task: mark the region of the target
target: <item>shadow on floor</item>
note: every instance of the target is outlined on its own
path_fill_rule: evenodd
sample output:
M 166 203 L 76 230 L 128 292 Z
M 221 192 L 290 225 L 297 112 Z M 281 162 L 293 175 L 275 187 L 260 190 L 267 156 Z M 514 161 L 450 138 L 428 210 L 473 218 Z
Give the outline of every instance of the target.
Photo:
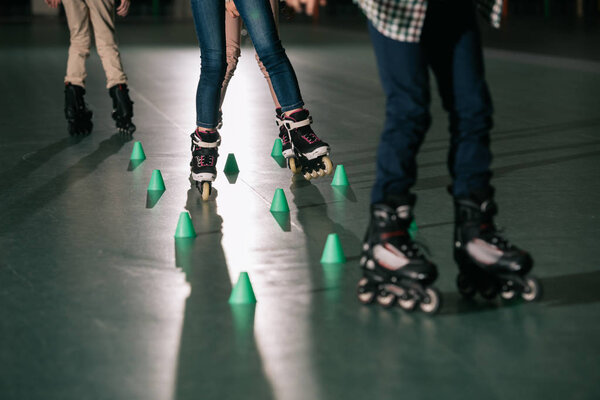
M 592 272 L 573 274 L 540 279 L 544 291 L 541 300 L 532 304 L 554 307 L 581 305 L 600 302 L 600 291 L 597 290 L 600 284 L 600 271 L 594 271 Z M 527 305 L 527 303 L 521 300 L 517 300 L 505 302 L 498 298 L 493 301 L 486 301 L 478 296 L 474 299 L 470 300 L 466 300 L 457 292 L 443 293 L 444 304 L 440 314 L 445 315 L 463 314 L 488 311 L 500 308 L 513 307 Z
M 262 360 L 256 344 L 254 333 L 255 305 L 228 305 L 228 298 L 232 288 L 226 260 L 222 246 L 222 218 L 218 213 L 218 209 L 216 200 L 202 201 L 199 193 L 193 185 L 189 190 L 185 208 L 190 212 L 197 235 L 195 239 L 175 239 L 176 266 L 182 269 L 191 288 L 186 304 L 179 348 L 175 395 L 175 399 L 180 400 L 204 398 L 245 398 L 250 393 L 257 398 L 268 400 L 274 398 L 273 391 L 264 371 Z
M 18 163 L 8 170 L 0 173 L 0 194 L 11 188 L 17 183 L 27 178 L 30 173 L 44 165 L 49 160 L 53 157 L 69 147 L 80 143 L 86 136 L 74 136 L 72 137 L 66 137 L 60 140 L 35 151 L 25 154 Z
M 62 173 L 44 184 L 32 193 L 24 197 L 4 208 L 0 215 L 0 220 L 4 221 L 0 228 L 0 234 L 9 232 L 22 223 L 24 219 L 33 214 L 58 197 L 68 190 L 71 186 L 83 179 L 96 170 L 97 167 L 105 160 L 118 152 L 125 143 L 131 140 L 131 137 L 127 138 L 118 133 L 113 135 L 109 138 L 99 143 L 98 149 L 81 159 Z M 54 151 L 59 151 L 71 145 L 69 137 L 57 143 Z M 30 166 L 26 174 L 30 173 L 33 169 Z M 22 174 L 19 179 L 23 178 Z

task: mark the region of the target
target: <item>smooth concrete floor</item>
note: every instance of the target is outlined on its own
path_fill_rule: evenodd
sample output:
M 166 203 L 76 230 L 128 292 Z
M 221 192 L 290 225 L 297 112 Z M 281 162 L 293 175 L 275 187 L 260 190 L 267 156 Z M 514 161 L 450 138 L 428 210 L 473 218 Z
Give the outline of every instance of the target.
M 123 26 L 121 48 L 135 106 L 136 134 L 128 142 L 115 132 L 98 56 L 90 56 L 87 101 L 94 112 L 94 133 L 81 139 L 68 138 L 63 113 L 62 80 L 66 58 L 65 25 L 2 25 L 0 159 L 0 399 L 147 399 L 600 399 L 600 231 L 599 226 L 600 162 L 600 62 L 494 49 L 486 49 L 487 74 L 496 109 L 493 137 L 494 170 L 500 213 L 497 221 L 511 240 L 535 255 L 535 273 L 544 284 L 545 298 L 533 304 L 461 300 L 455 287 L 456 267 L 452 260 L 452 204 L 445 188 L 449 181 L 445 165 L 448 140 L 446 118 L 435 94 L 432 107 L 435 122 L 420 153 L 417 217 L 420 238 L 427 244 L 441 272 L 437 284 L 445 299 L 440 316 L 361 306 L 355 296 L 360 245 L 368 217 L 369 194 L 374 175 L 374 155 L 383 122 L 384 99 L 366 32 L 284 25 L 282 35 L 319 135 L 331 144 L 334 163 L 345 165 L 351 185 L 347 190 L 332 189 L 329 178 L 310 182 L 296 181 L 269 156 L 277 132 L 269 93 L 249 47 L 245 47 L 224 107 L 220 172 L 228 153 L 235 153 L 241 172 L 231 181 L 221 172 L 215 183 L 216 197 L 204 203 L 189 181 L 189 136 L 195 121 L 194 99 L 200 64 L 191 23 Z M 241 270 L 249 273 L 258 301 L 257 306 L 229 306 L 227 298 Z M 319 260 L 328 233 L 339 234 L 348 262 L 342 265 L 320 265 Z M 174 235 L 179 213 L 188 210 L 199 237 L 175 244 Z M 284 188 L 291 210 L 289 219 L 275 219 L 268 209 L 276 188 Z M 146 190 L 152 170 L 161 169 L 168 190 L 156 201 L 149 201 Z M 142 142 L 148 159 L 133 170 L 128 163 L 134 140 Z M 171 37 L 174 30 L 184 37 L 180 43 Z

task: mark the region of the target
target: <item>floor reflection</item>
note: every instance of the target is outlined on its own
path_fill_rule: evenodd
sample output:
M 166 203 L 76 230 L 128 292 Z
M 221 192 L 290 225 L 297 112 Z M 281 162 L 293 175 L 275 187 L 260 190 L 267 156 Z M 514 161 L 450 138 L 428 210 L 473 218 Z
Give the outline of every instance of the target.
M 190 213 L 197 233 L 196 239 L 180 239 L 175 242 L 176 265 L 184 271 L 191 287 L 190 294 L 186 301 L 184 320 L 181 336 L 178 362 L 175 398 L 179 400 L 205 398 L 244 398 L 248 393 L 252 393 L 254 398 L 267 399 L 274 398 L 270 384 L 263 371 L 262 361 L 255 342 L 253 329 L 255 309 L 253 305 L 238 305 L 230 306 L 227 301 L 231 290 L 231 282 L 222 245 L 222 229 L 223 219 L 219 214 L 216 200 L 204 202 L 195 188 L 191 188 L 188 192 L 186 208 Z

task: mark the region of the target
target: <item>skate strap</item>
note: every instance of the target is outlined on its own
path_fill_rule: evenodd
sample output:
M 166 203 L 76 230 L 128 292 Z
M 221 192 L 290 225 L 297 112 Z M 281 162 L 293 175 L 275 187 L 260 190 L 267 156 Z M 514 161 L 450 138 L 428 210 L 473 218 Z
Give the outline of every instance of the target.
M 276 123 L 278 127 L 284 126 L 287 130 L 295 129 L 312 124 L 312 116 L 309 116 L 307 119 L 299 121 L 282 120 L 278 118 L 276 118 Z

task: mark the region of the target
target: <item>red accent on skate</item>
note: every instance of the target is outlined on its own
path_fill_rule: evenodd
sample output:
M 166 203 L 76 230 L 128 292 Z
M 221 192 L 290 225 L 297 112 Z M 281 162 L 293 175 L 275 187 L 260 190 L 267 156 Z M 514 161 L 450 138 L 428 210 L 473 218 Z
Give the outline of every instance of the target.
M 382 233 L 381 236 L 382 239 L 386 239 L 394 237 L 403 236 L 407 236 L 407 232 L 403 231 L 396 231 L 392 232 Z

